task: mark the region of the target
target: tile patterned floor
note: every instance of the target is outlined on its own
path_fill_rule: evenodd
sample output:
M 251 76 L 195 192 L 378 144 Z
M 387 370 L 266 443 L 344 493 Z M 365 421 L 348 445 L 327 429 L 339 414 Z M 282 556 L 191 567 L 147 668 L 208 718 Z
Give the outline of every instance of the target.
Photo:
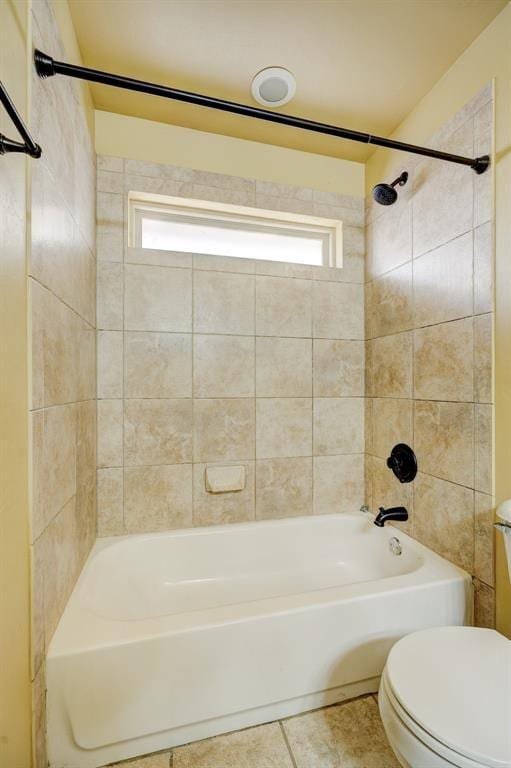
M 368 696 L 283 720 L 204 740 L 141 758 L 115 764 L 115 768 L 399 768 L 399 764 L 389 748 L 379 716 L 376 697 Z

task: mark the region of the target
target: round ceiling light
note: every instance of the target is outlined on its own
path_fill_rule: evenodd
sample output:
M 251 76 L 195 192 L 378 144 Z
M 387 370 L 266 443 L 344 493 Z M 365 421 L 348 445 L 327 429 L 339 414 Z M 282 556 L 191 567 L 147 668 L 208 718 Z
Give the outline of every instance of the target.
M 275 107 L 284 105 L 292 99 L 296 91 L 296 81 L 292 73 L 286 69 L 281 67 L 269 67 L 260 71 L 254 78 L 252 82 L 251 91 L 254 98 L 257 102 L 265 106 Z

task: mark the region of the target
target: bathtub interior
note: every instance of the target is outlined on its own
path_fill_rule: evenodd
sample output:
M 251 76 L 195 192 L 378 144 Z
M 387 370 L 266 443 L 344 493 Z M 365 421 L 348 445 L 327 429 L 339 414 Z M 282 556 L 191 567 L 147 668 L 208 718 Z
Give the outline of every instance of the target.
M 154 618 L 291 595 L 384 579 L 413 572 L 423 564 L 423 555 L 413 546 L 404 545 L 399 557 L 390 550 L 388 530 L 377 529 L 366 516 L 345 515 L 275 521 L 263 525 L 252 523 L 106 540 L 94 551 L 84 572 L 78 598 L 86 608 L 97 616 L 118 621 Z

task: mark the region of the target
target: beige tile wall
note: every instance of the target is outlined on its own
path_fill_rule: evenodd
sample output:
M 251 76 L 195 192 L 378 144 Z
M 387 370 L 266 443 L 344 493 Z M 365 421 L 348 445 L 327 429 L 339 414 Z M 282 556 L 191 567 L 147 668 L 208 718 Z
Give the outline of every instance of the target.
M 406 530 L 428 546 L 474 575 L 476 623 L 492 627 L 494 619 L 492 456 L 492 239 L 491 172 L 478 177 L 465 167 L 426 159 L 416 160 L 403 156 L 395 171 L 408 170 L 410 177 L 395 206 L 384 208 L 369 200 L 367 211 L 366 318 L 366 410 L 367 492 L 373 508 L 405 503 L 411 515 Z M 473 156 L 491 152 L 493 94 L 490 87 L 481 92 L 434 137 L 429 144 L 459 154 Z M 401 486 L 384 464 L 393 444 L 403 441 L 415 447 L 420 471 L 413 485 Z
M 99 156 L 97 213 L 98 225 L 98 535 L 109 535 L 358 509 L 364 500 L 364 233 L 364 202 L 360 199 L 174 167 Z M 344 225 L 344 266 L 342 270 L 127 248 L 126 205 L 128 191 L 177 195 L 343 219 Z M 247 487 L 241 492 L 213 495 L 205 490 L 205 469 L 212 464 L 242 464 L 246 467 Z
M 96 488 L 95 257 L 95 156 L 75 84 L 66 78 L 40 81 L 34 73 L 32 85 L 31 128 L 43 148 L 42 158 L 31 163 L 32 188 L 31 211 L 31 258 L 29 268 L 29 283 L 32 354 L 30 418 L 31 451 L 32 648 L 35 766 L 46 766 L 44 715 L 45 692 L 44 657 L 67 600 L 96 535 Z M 50 3 L 45 0 L 34 0 L 32 7 L 33 46 L 48 51 L 57 58 L 66 59 Z

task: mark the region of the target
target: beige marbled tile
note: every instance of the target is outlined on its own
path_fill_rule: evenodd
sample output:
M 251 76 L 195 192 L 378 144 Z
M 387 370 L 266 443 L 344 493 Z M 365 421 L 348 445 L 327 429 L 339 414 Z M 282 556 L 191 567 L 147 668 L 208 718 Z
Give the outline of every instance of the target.
M 374 398 L 373 402 L 372 439 L 372 446 L 374 454 L 383 459 L 388 458 L 393 447 L 399 443 L 405 443 L 413 446 L 413 404 L 412 400 L 385 398 Z M 366 450 L 370 449 L 366 445 Z
M 251 259 L 240 257 L 224 256 L 213 254 L 193 254 L 193 267 L 197 270 L 223 272 L 230 272 L 244 274 L 255 274 L 257 262 Z
M 415 328 L 435 324 L 470 316 L 473 311 L 473 236 L 471 231 L 413 260 L 413 285 L 414 319 Z
M 256 183 L 253 179 L 221 173 L 194 169 L 192 177 L 193 183 L 202 186 L 220 189 L 224 189 L 230 192 L 238 193 L 253 194 L 256 187 Z
M 124 268 L 122 264 L 107 262 L 98 262 L 97 267 L 97 328 L 108 330 L 123 330 L 123 294 Z
M 80 555 L 84 560 L 92 546 L 96 537 L 97 519 L 97 486 L 96 482 L 97 450 L 97 400 L 90 400 L 76 404 L 76 507 L 78 538 L 81 544 Z
M 91 324 L 95 324 L 95 263 L 94 256 L 73 218 L 68 206 L 61 193 L 61 186 L 48 172 L 44 164 L 34 164 L 32 180 L 30 274 L 34 277 Z
M 247 729 L 189 744 L 182 747 L 175 748 L 173 752 L 173 768 L 294 768 L 279 723 L 272 723 L 264 725 Z
M 195 333 L 253 335 L 254 328 L 255 279 L 253 275 L 231 274 L 232 273 L 194 270 L 193 305 L 193 327 Z
M 314 514 L 352 513 L 358 511 L 365 502 L 364 457 L 363 453 L 355 455 L 327 456 L 313 457 L 313 481 L 314 495 L 313 510 Z
M 476 491 L 475 496 L 475 537 L 474 560 L 474 575 L 487 585 L 494 586 L 495 581 L 494 550 L 494 539 L 495 535 L 494 520 L 494 502 L 491 496 Z
M 48 408 L 31 414 L 32 448 L 32 540 L 34 542 L 54 517 L 75 494 L 76 490 L 76 411 L 75 404 Z
M 194 190 L 194 185 L 189 181 L 180 180 L 164 177 L 156 178 L 125 172 L 124 177 L 124 190 L 125 194 L 133 190 L 139 192 L 178 197 L 209 199 L 207 194 L 201 195 L 198 190 Z
M 116 768 L 173 768 L 172 759 L 172 753 L 168 751 L 163 752 L 154 753 L 141 757 L 124 761 L 118 763 L 112 764 Z
M 473 221 L 473 186 L 475 173 L 467 175 L 465 167 L 449 163 L 440 163 L 435 160 L 425 159 L 416 166 L 414 177 L 413 216 L 413 253 L 416 257 L 445 243 L 472 229 Z M 473 122 L 468 121 L 449 136 L 449 151 L 462 155 L 472 156 L 473 148 Z
M 264 336 L 299 337 L 310 337 L 312 333 L 312 281 L 299 279 L 263 276 L 257 275 L 256 280 L 256 334 Z
M 255 191 L 252 187 L 244 190 L 225 188 L 203 184 L 194 183 L 189 190 L 185 184 L 181 186 L 185 188 L 179 193 L 183 196 L 215 202 L 219 202 L 241 206 L 245 206 L 254 207 L 254 205 L 258 205 L 255 199 Z M 253 182 L 248 183 L 253 184 Z
M 315 279 L 316 274 L 320 271 L 327 270 L 325 267 L 318 267 L 311 265 L 258 259 L 254 261 L 254 270 L 257 275 L 262 275 L 278 277 L 305 279 L 310 280 Z
M 370 465 L 370 471 L 372 479 L 372 509 L 375 514 L 380 507 L 386 508 L 398 506 L 403 506 L 408 510 L 409 520 L 403 523 L 395 522 L 391 523 L 396 527 L 399 528 L 407 533 L 411 534 L 413 526 L 414 512 L 413 484 L 402 484 L 388 467 L 385 460 L 377 457 L 372 457 L 372 461 Z
M 399 768 L 399 764 L 387 742 L 375 699 L 372 696 L 339 705 L 315 711 L 285 720 L 283 725 L 297 768 Z
M 332 397 L 363 396 L 365 371 L 364 341 L 345 340 L 313 339 L 313 384 L 315 397 Z
M 493 629 L 495 628 L 495 590 L 491 587 L 483 583 L 478 580 L 474 580 L 474 626 Z
M 97 173 L 97 191 L 102 192 L 122 194 L 123 190 L 123 174 L 118 172 L 102 168 L 98 168 Z
M 419 472 L 414 483 L 414 509 L 413 536 L 437 553 L 464 569 L 469 573 L 473 573 L 474 551 L 474 491 L 469 489 Z
M 365 260 L 366 245 L 365 240 L 365 229 L 363 224 L 361 227 L 343 226 L 343 265 L 341 272 L 345 273 L 344 279 L 349 282 L 364 282 Z M 356 268 L 356 272 L 352 271 Z
M 367 254 L 366 261 L 367 275 L 369 279 L 377 277 L 409 261 L 412 255 L 412 207 L 410 198 L 412 179 L 408 180 L 407 186 L 399 189 L 399 198 L 392 208 L 388 208 L 366 227 L 366 244 Z
M 202 335 L 195 334 L 193 344 L 193 389 L 194 397 L 201 398 L 254 397 L 255 393 L 255 341 L 254 337 L 240 336 Z
M 192 466 L 188 464 L 169 466 L 126 467 L 124 471 L 124 517 L 126 533 L 139 533 L 188 527 L 192 525 Z
M 98 521 L 97 526 L 98 532 L 98 536 L 104 536 L 121 535 L 124 531 L 123 504 L 123 467 L 107 468 L 97 470 L 97 513 Z
M 312 458 L 277 458 L 256 461 L 256 519 L 270 519 L 308 515 L 312 513 L 313 481 Z
M 364 284 L 364 326 L 365 340 L 373 338 L 372 321 L 372 296 L 373 282 L 369 281 Z
M 96 397 L 95 350 L 95 329 L 54 295 L 31 279 L 31 317 L 33 380 L 32 407 L 37 408 L 91 399 Z
M 192 396 L 192 334 L 145 332 L 124 332 L 124 389 L 126 398 L 184 398 Z
M 473 318 L 463 319 L 414 331 L 414 398 L 429 400 L 462 401 L 468 402 L 473 401 L 474 390 L 473 383 L 474 377 L 473 354 Z
M 45 316 L 46 308 L 46 296 L 45 289 L 34 279 L 28 278 L 28 299 L 29 303 L 28 318 L 29 323 L 28 330 L 30 346 L 31 382 L 29 382 L 29 406 L 31 410 L 43 407 L 45 402 L 44 378 L 46 342 L 45 333 L 45 327 L 47 320 Z
M 312 397 L 312 343 L 311 339 L 268 337 L 257 337 L 256 342 L 256 392 L 258 397 Z
M 369 397 L 365 397 L 364 420 L 364 449 L 365 453 L 372 454 L 374 450 L 373 420 L 374 416 L 374 400 Z
M 184 464 L 192 461 L 192 399 L 133 399 L 124 401 L 124 466 L 132 466 L 170 464 Z
M 123 334 L 119 331 L 98 331 L 97 336 L 97 395 L 99 399 L 110 398 L 121 398 L 123 395 Z
M 414 445 L 419 468 L 427 474 L 472 488 L 474 487 L 474 405 L 467 403 L 452 403 L 424 401 L 416 401 L 414 405 Z
M 362 453 L 364 449 L 364 398 L 315 398 L 313 406 L 314 431 L 313 438 L 313 446 L 314 456 Z
M 44 595 L 45 647 L 48 647 L 83 564 L 84 555 L 79 537 L 75 498 L 73 497 L 46 528 L 42 538 L 44 569 L 43 581 L 44 585 Z
M 45 629 L 44 606 L 44 580 L 45 558 L 44 535 L 39 537 L 30 548 L 31 586 L 31 612 L 30 617 L 31 629 L 31 676 L 33 680 L 39 669 L 44 666 L 45 652 Z
M 125 328 L 129 330 L 154 331 L 187 332 L 192 331 L 192 270 L 126 264 L 125 269 L 125 294 L 124 298 Z
M 370 397 L 374 396 L 375 384 L 373 370 L 373 358 L 374 340 L 366 340 L 364 344 L 365 362 L 365 396 Z
M 97 415 L 98 437 L 97 455 L 98 467 L 120 467 L 123 463 L 123 401 L 118 399 L 116 400 L 99 400 L 97 404 Z
M 493 419 L 493 407 L 490 405 L 485 405 L 475 404 L 475 489 L 488 494 L 492 494 L 492 482 L 493 478 L 492 465 L 493 427 L 492 423 Z
M 287 457 L 312 456 L 312 398 L 270 398 L 266 399 L 258 398 L 256 402 L 256 454 L 258 459 Z
M 96 160 L 97 158 L 97 167 L 98 171 L 101 170 L 112 171 L 118 173 L 123 173 L 124 169 L 124 159 L 120 157 L 105 155 L 98 154 Z
M 244 461 L 234 465 L 242 464 L 245 468 L 245 477 L 246 481 L 245 488 L 241 491 L 218 493 L 211 493 L 206 490 L 206 469 L 215 465 L 202 463 L 193 465 L 193 524 L 198 526 L 220 524 L 227 524 L 254 520 L 255 516 L 255 461 Z M 229 466 L 233 462 L 222 462 L 219 466 Z
M 376 397 L 410 398 L 412 394 L 412 332 L 404 332 L 389 336 L 373 339 L 370 345 L 370 357 L 368 362 L 371 367 L 371 375 L 370 382 L 372 386 L 371 393 Z
M 97 192 L 97 224 L 96 251 L 98 261 L 122 262 L 123 258 L 124 227 L 123 206 L 123 195 L 105 192 Z
M 321 215 L 314 212 L 314 205 L 312 200 L 304 200 L 293 197 L 267 195 L 256 191 L 255 200 L 256 207 L 272 211 L 283 211 L 293 213 L 308 215 Z
M 159 178 L 167 178 L 179 181 L 193 181 L 194 173 L 194 169 L 163 163 L 157 163 L 146 161 L 135 160 L 125 158 L 124 163 L 125 173 Z
M 32 742 L 33 768 L 47 768 L 48 763 L 46 746 L 46 690 L 45 667 L 41 665 L 31 685 L 32 734 Z
M 321 338 L 342 339 L 364 339 L 364 289 L 362 285 L 315 281 L 312 288 L 313 326 L 313 336 Z
M 474 229 L 474 314 L 480 314 L 492 311 L 493 305 L 493 255 L 492 232 L 493 227 L 490 221 Z
M 412 284 L 412 265 L 411 261 L 396 268 L 382 276 L 372 281 L 371 310 L 371 336 L 375 337 L 392 334 L 411 329 L 413 325 Z
M 253 460 L 255 456 L 255 404 L 254 399 L 212 399 L 194 400 L 194 462 L 219 462 L 227 460 Z
M 364 454 L 364 483 L 365 489 L 364 504 L 372 511 L 374 510 L 373 487 L 373 457 L 368 454 Z
M 492 314 L 485 314 L 474 317 L 474 398 L 476 402 L 485 403 L 490 403 L 493 401 L 492 386 Z
M 474 227 L 491 220 L 493 211 L 493 171 L 491 166 L 485 173 L 474 175 Z M 491 155 L 493 126 L 493 101 L 490 101 L 477 112 L 474 117 L 474 156 Z
M 317 217 L 341 220 L 345 226 L 361 227 L 364 226 L 364 213 L 362 209 L 355 208 L 350 205 L 336 204 L 331 204 L 321 203 L 313 200 L 312 215 Z
M 125 254 L 124 259 L 126 264 L 135 264 L 149 266 L 154 266 L 180 268 L 192 268 L 193 264 L 193 254 L 183 252 L 127 246 L 125 249 Z
M 256 193 L 276 197 L 282 197 L 307 201 L 312 201 L 313 197 L 313 190 L 307 187 L 287 185 L 261 180 L 255 180 Z

